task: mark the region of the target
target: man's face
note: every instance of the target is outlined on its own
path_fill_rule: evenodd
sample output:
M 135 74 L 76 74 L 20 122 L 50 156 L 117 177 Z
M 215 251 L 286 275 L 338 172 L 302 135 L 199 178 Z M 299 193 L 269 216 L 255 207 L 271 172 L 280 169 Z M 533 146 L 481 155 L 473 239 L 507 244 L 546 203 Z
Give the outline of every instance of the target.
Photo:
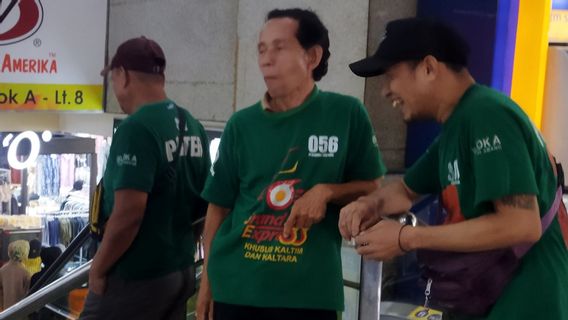
M 408 62 L 401 62 L 390 67 L 384 75 L 382 81 L 382 95 L 390 101 L 394 107 L 399 108 L 402 113 L 404 121 L 430 118 L 431 116 L 428 112 L 429 99 L 427 94 L 428 92 L 428 84 L 422 75 L 421 63 L 416 66 Z
M 259 36 L 258 49 L 258 63 L 264 79 L 269 95 L 274 98 L 286 95 L 299 86 L 307 83 L 312 77 L 312 70 L 309 66 L 309 60 L 307 52 L 300 44 L 295 35 L 298 27 L 298 22 L 290 18 L 277 18 L 268 20 L 261 31 Z

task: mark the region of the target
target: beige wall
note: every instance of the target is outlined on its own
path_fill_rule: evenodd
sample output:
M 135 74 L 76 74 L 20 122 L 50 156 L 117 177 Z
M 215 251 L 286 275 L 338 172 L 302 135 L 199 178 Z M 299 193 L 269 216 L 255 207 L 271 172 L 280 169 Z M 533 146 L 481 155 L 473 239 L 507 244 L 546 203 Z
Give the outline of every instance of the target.
M 406 141 L 406 127 L 399 109 L 393 109 L 390 103 L 380 95 L 379 77 L 375 77 L 366 79 L 365 92 L 365 105 L 367 106 L 371 120 L 376 131 L 384 162 L 390 172 L 399 172 L 404 170 L 404 161 Z M 391 20 L 400 18 L 416 16 L 416 4 L 417 0 L 401 0 L 397 1 L 385 0 L 370 0 L 369 19 L 369 29 L 367 55 L 372 55 L 378 46 L 379 40 L 384 36 L 386 23 Z
M 35 131 L 50 130 L 56 131 L 59 130 L 59 114 L 55 113 L 31 112 L 0 112 L 0 131 L 20 131 L 31 130 Z
M 108 114 L 84 114 L 62 113 L 22 112 L 0 112 L 0 131 L 13 131 L 17 132 L 29 130 L 36 131 L 48 130 L 75 133 L 85 133 L 106 136 L 112 136 L 113 119 L 126 117 L 124 115 Z
M 115 118 L 124 118 L 126 115 L 110 114 L 61 114 L 59 120 L 59 130 L 61 131 L 73 133 L 85 133 L 104 136 L 107 137 L 112 136 L 113 122 Z

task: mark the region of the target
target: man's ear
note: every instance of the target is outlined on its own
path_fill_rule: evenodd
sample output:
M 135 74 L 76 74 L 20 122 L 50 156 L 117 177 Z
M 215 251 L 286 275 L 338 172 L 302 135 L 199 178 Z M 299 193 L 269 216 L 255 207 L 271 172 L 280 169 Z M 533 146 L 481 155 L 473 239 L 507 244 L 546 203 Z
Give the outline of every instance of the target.
M 126 88 L 129 85 L 130 81 L 130 76 L 127 70 L 122 67 L 121 68 L 122 73 L 123 71 L 124 77 L 124 86 L 122 87 Z
M 439 71 L 440 63 L 434 56 L 430 55 L 429 55 L 424 58 L 422 62 L 424 70 L 425 76 L 428 78 L 435 78 L 437 75 Z
M 306 51 L 308 59 L 308 67 L 312 70 L 313 70 L 318 67 L 322 59 L 323 53 L 323 48 L 319 45 L 314 45 L 314 46 Z

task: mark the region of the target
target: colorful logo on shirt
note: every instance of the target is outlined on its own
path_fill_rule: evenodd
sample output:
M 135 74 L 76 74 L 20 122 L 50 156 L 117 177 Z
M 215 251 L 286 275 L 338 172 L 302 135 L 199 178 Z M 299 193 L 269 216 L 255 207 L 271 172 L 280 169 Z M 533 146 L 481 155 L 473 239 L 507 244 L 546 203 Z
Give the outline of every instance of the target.
M 294 201 L 302 195 L 304 190 L 295 187 L 302 180 L 298 179 L 287 179 L 272 183 L 259 197 L 259 201 L 266 201 L 267 206 L 276 212 L 272 213 L 256 213 L 244 222 L 245 226 L 241 235 L 242 238 L 249 239 L 243 246 L 244 258 L 252 260 L 281 263 L 297 263 L 299 258 L 303 253 L 303 245 L 308 239 L 308 228 L 293 228 L 291 234 L 286 238 L 282 232 Z M 278 175 L 295 173 L 298 167 L 298 161 L 292 166 L 280 171 Z
M 278 215 L 274 214 L 254 214 L 249 219 L 244 222 L 245 226 L 242 235 L 243 238 L 251 239 L 260 244 L 266 242 L 272 242 L 276 240 L 282 245 L 295 246 L 300 246 L 304 244 L 307 239 L 307 234 L 308 230 L 305 228 L 300 229 L 294 228 L 292 233 L 286 238 L 282 233 L 284 224 L 288 216 L 287 214 Z
M 122 155 L 118 155 L 116 160 L 118 166 L 122 166 L 126 165 L 131 166 L 137 166 L 137 157 L 134 155 L 126 154 L 126 153 Z
M 245 221 L 245 227 L 242 234 L 242 238 L 255 240 L 252 242 L 245 242 L 243 246 L 244 258 L 247 259 L 266 262 L 289 263 L 297 263 L 299 258 L 304 252 L 302 246 L 308 238 L 308 230 L 304 228 L 302 229 L 293 228 L 291 235 L 287 238 L 282 235 L 283 226 L 288 216 L 287 214 L 278 215 L 274 214 L 255 214 Z M 273 243 L 277 240 L 279 244 Z
M 294 179 L 292 180 L 287 180 L 281 181 L 274 183 L 268 188 L 266 197 L 266 201 L 268 205 L 271 209 L 279 211 L 288 208 L 292 203 L 295 199 L 295 190 L 294 185 L 301 181 L 298 179 Z
M 477 155 L 486 154 L 491 152 L 498 151 L 502 150 L 502 147 L 500 138 L 496 134 L 492 136 L 494 137 L 487 136 L 480 139 L 477 139 L 473 148 L 472 149 L 473 153 L 477 156 Z
M 303 193 L 302 189 L 296 189 L 295 185 L 302 181 L 299 179 L 291 179 L 289 180 L 277 181 L 273 183 L 267 188 L 265 200 L 269 208 L 275 211 L 280 211 L 279 213 L 263 214 L 254 214 L 244 222 L 245 226 L 241 237 L 255 240 L 257 243 L 277 241 L 282 245 L 301 246 L 307 239 L 307 229 L 300 229 L 294 228 L 292 233 L 286 238 L 282 233 L 284 225 L 290 212 L 289 210 L 297 198 Z

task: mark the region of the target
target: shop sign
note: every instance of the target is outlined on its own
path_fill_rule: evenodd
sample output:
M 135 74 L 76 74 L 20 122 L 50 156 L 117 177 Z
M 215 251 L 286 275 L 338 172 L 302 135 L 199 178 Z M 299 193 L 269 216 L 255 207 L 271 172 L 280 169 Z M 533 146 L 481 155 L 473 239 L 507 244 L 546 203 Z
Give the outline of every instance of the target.
M 107 16 L 107 1 L 99 0 L 0 0 L 0 110 L 103 111 L 103 79 L 100 75 L 100 71 L 104 65 L 106 42 Z
M 14 134 L 9 134 L 2 140 L 2 146 L 8 148 L 7 155 L 8 164 L 12 168 L 20 170 L 24 169 L 35 163 L 40 152 L 40 148 L 41 144 L 39 135 L 32 131 L 25 131 L 14 136 Z M 30 149 L 29 154 L 19 157 L 18 150 L 20 143 L 27 139 L 30 144 Z M 52 137 L 52 133 L 49 131 L 44 131 L 41 135 L 41 140 L 45 142 L 51 141 Z
M 549 42 L 554 43 L 568 43 L 568 0 L 553 0 L 552 4 L 552 8 L 550 21 L 549 36 Z

